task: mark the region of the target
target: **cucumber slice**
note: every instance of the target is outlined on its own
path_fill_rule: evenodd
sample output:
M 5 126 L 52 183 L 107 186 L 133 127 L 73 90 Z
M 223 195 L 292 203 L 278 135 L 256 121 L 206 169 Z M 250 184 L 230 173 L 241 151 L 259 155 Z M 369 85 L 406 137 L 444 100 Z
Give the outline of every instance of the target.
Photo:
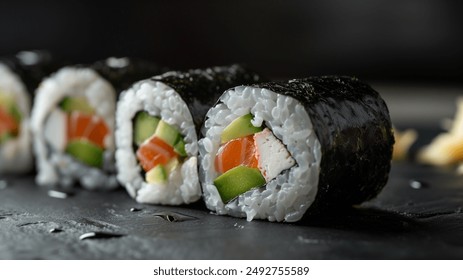
M 178 130 L 162 120 L 160 120 L 155 132 L 156 136 L 161 139 L 172 147 L 174 147 L 177 142 L 180 135 L 178 131 Z
M 74 140 L 69 142 L 67 146 L 65 152 L 74 157 L 85 164 L 91 166 L 101 168 L 103 161 L 103 149 L 90 142 L 86 140 Z
M 221 175 L 214 180 L 214 184 L 217 188 L 223 202 L 226 203 L 238 196 L 252 189 L 265 185 L 266 181 L 260 172 L 257 168 L 252 168 L 244 166 L 238 166 L 229 170 L 225 173 Z
M 249 113 L 238 118 L 231 122 L 223 131 L 221 137 L 221 144 L 227 143 L 229 141 L 234 139 L 243 137 L 254 134 L 263 130 L 262 127 L 256 127 L 252 125 L 251 121 L 253 117 L 252 114 Z
M 159 122 L 160 122 L 159 118 L 154 117 L 152 116 L 148 113 L 144 111 L 138 112 L 134 119 L 134 124 L 133 137 L 134 141 L 137 145 L 141 145 L 144 141 L 152 136 L 155 132 Z
M 68 112 L 77 111 L 88 114 L 94 114 L 95 112 L 94 108 L 90 105 L 84 97 L 66 97 L 60 102 L 59 106 L 63 111 Z

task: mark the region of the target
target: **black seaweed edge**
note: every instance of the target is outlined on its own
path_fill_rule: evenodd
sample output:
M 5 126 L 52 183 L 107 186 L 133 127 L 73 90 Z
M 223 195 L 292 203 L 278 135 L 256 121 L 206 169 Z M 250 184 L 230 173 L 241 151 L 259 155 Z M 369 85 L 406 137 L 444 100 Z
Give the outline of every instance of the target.
M 133 57 L 108 57 L 108 58 L 97 61 L 90 65 L 77 65 L 76 67 L 90 68 L 97 72 L 100 76 L 109 82 L 114 88 L 118 98 L 123 91 L 131 87 L 135 83 L 142 80 L 147 79 L 155 75 L 158 75 L 168 70 L 166 68 L 162 67 L 155 63 L 144 59 Z M 124 65 L 120 67 L 112 65 L 109 61 L 112 59 L 119 60 L 123 60 Z
M 12 55 L 0 57 L 0 62 L 9 68 L 14 73 L 18 76 L 25 87 L 29 95 L 33 101 L 35 91 L 44 78 L 55 72 L 60 68 L 65 65 L 65 61 L 57 57 L 47 50 L 25 50 Z M 29 53 L 29 55 L 35 55 L 36 59 L 32 62 L 23 60 L 22 55 L 25 53 Z
M 239 64 L 233 64 L 228 66 L 219 66 L 202 69 L 193 69 L 186 71 L 171 71 L 151 78 L 152 81 L 163 83 L 175 90 L 183 100 L 191 113 L 198 137 L 200 134 L 200 130 L 206 114 L 211 107 L 216 104 L 223 92 L 233 87 L 243 85 L 252 84 L 261 81 L 261 77 L 256 73 Z

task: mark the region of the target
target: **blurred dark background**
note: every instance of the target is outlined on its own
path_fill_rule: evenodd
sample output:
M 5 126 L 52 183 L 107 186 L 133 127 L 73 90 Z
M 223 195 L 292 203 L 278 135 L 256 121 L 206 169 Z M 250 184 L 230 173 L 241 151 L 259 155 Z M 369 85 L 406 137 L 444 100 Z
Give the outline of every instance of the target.
M 0 5 L 0 55 L 10 54 L 25 49 L 49 49 L 59 56 L 80 63 L 91 62 L 111 55 L 142 57 L 175 69 L 182 69 L 240 62 L 274 79 L 326 74 L 340 74 L 353 75 L 372 81 L 410 81 L 461 84 L 463 79 L 463 2 L 448 0 L 411 0 L 407 1 L 377 0 L 363 1 L 359 0 L 293 1 L 257 0 L 213 1 L 128 1 L 111 3 L 94 1 L 44 1 L 1 0 Z

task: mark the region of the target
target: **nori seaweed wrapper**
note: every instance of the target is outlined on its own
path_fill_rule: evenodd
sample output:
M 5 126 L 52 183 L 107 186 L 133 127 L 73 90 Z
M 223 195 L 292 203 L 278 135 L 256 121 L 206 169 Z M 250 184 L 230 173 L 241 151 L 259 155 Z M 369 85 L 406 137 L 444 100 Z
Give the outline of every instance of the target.
M 44 50 L 30 50 L 18 52 L 16 55 L 11 56 L 7 56 L 0 58 L 0 62 L 6 65 L 12 71 L 18 75 L 26 87 L 29 94 L 33 95 L 36 89 L 43 79 L 60 68 L 64 63 L 63 61 L 53 56 L 51 52 Z
M 97 61 L 89 67 L 96 71 L 114 87 L 118 95 L 124 90 L 130 87 L 134 83 L 140 80 L 148 78 L 154 75 L 157 75 L 166 71 L 167 69 L 161 67 L 156 64 L 141 59 L 124 57 L 120 58 L 110 57 L 104 60 Z
M 259 82 L 261 79 L 258 74 L 247 69 L 240 65 L 235 64 L 230 66 L 221 66 L 203 69 L 195 69 L 184 72 L 176 71 L 168 72 L 162 75 L 151 78 L 154 81 L 162 82 L 175 90 L 179 94 L 186 104 L 191 114 L 198 134 L 207 112 L 217 101 L 224 91 L 235 86 L 244 85 Z
M 303 104 L 312 121 L 314 131 L 320 141 L 322 154 L 318 190 L 315 200 L 309 209 L 307 213 L 315 213 L 322 210 L 354 205 L 373 198 L 380 192 L 387 182 L 391 164 L 392 152 L 394 141 L 391 122 L 386 104 L 377 92 L 368 85 L 353 77 L 325 76 L 291 80 L 287 83 L 282 82 L 258 84 L 253 86 L 260 88 L 265 88 L 277 93 L 292 97 L 296 99 Z

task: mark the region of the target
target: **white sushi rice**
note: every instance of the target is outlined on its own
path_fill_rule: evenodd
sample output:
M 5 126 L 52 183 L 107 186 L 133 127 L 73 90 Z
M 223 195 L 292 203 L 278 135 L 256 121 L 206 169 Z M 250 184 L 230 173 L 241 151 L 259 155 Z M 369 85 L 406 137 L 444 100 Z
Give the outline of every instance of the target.
M 13 100 L 17 106 L 22 116 L 20 127 L 17 137 L 10 139 L 1 145 L 0 146 L 0 174 L 13 173 L 19 173 L 26 172 L 31 170 L 33 161 L 32 156 L 32 151 L 31 138 L 29 128 L 30 102 L 30 98 L 24 85 L 20 78 L 5 65 L 0 62 L 0 92 Z
M 314 201 L 318 188 L 321 157 L 321 145 L 313 130 L 310 118 L 304 107 L 295 99 L 264 89 L 245 86 L 239 86 L 224 93 L 218 104 L 208 111 L 202 133 L 206 136 L 199 141 L 200 165 L 200 175 L 206 206 L 211 210 L 221 215 L 226 214 L 238 217 L 246 217 L 248 221 L 255 219 L 267 219 L 271 221 L 280 221 L 293 222 L 299 220 Z M 214 159 L 220 146 L 220 136 L 225 127 L 237 118 L 250 112 L 255 117 L 252 121 L 254 126 L 264 125 L 270 129 L 276 137 L 280 139 L 296 162 L 294 166 L 280 174 L 274 179 L 267 183 L 264 188 L 253 189 L 224 205 L 213 182 L 219 174 L 215 171 Z
M 116 93 L 114 88 L 104 79 L 93 70 L 88 68 L 65 67 L 43 81 L 37 90 L 33 109 L 31 126 L 34 137 L 34 148 L 38 171 L 36 179 L 38 184 L 48 186 L 59 185 L 63 187 L 70 187 L 76 182 L 80 182 L 81 186 L 88 189 L 112 189 L 118 186 L 115 172 L 114 151 L 115 153 L 114 137 Z M 76 160 L 59 149 L 53 148 L 55 143 L 51 143 L 46 139 L 66 137 L 66 127 L 58 127 L 53 131 L 55 135 L 44 135 L 45 128 L 50 127 L 47 122 L 64 123 L 50 119 L 50 115 L 55 111 L 59 103 L 67 96 L 78 97 L 84 97 L 95 110 L 95 114 L 103 118 L 109 129 L 109 133 L 105 140 L 104 163 L 103 169 L 88 166 Z
M 186 104 L 177 92 L 166 84 L 150 79 L 139 82 L 123 93 L 117 105 L 116 122 L 116 164 L 118 171 L 118 179 L 126 188 L 128 192 L 137 202 L 170 205 L 176 205 L 190 203 L 198 200 L 202 196 L 198 178 L 197 163 L 198 148 L 197 143 L 197 135 L 191 114 Z M 159 117 L 167 123 L 178 129 L 184 137 L 187 156 L 186 160 L 176 168 L 173 172 L 169 174 L 168 183 L 164 184 L 155 184 L 147 183 L 141 174 L 141 168 L 137 160 L 133 146 L 133 118 L 139 111 L 147 111 L 150 115 Z

